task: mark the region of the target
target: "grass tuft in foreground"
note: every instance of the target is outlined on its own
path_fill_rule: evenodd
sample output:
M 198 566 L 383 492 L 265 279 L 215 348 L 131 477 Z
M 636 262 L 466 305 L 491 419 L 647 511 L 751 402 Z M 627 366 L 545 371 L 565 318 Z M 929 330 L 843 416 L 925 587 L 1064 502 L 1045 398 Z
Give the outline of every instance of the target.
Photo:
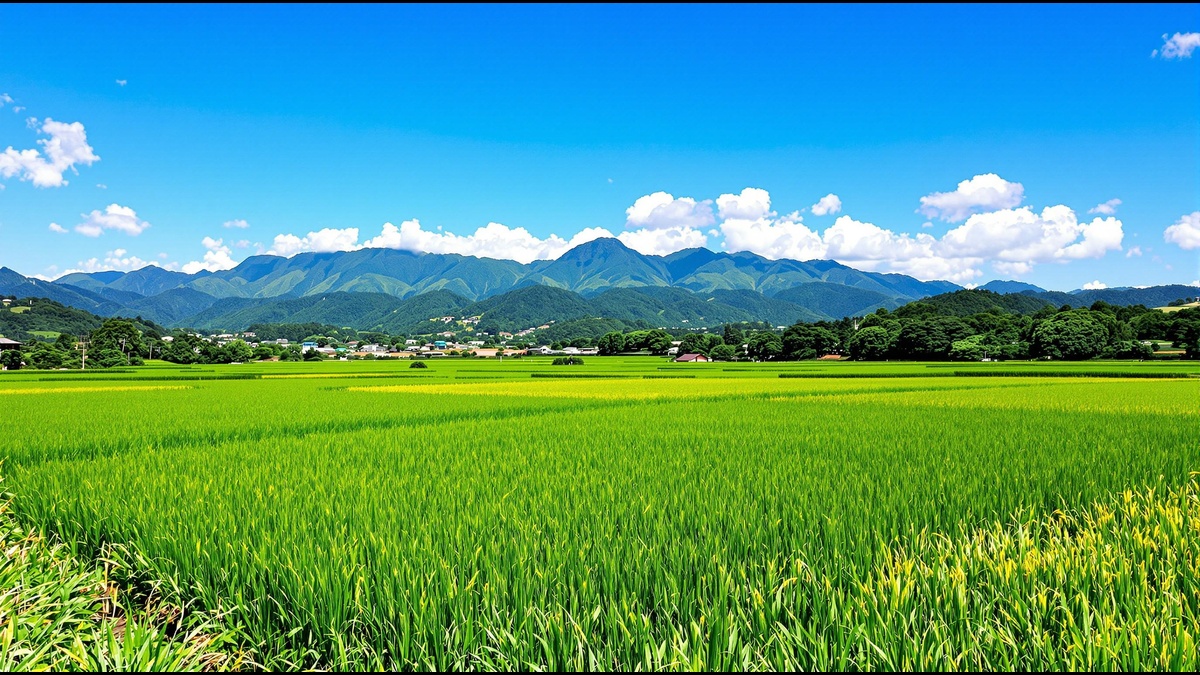
M 74 558 L 63 544 L 52 542 L 21 526 L 8 510 L 8 500 L 0 502 L 0 622 L 0 671 L 183 671 L 224 670 L 245 664 L 220 651 L 233 643 L 234 633 L 222 629 L 211 619 L 154 601 L 154 593 L 142 604 L 123 596 L 113 577 L 119 577 L 120 564 L 107 560 L 103 567 Z

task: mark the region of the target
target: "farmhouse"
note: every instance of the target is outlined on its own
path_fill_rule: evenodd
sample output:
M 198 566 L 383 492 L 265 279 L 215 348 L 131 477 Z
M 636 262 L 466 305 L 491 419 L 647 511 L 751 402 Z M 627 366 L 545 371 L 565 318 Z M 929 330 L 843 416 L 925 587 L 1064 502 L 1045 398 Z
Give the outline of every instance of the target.
M 0 337 L 0 350 L 13 349 L 18 349 L 21 345 L 21 343 L 7 338 Z
M 708 362 L 711 360 L 702 354 L 685 354 L 675 359 L 675 362 L 686 362 L 695 363 Z

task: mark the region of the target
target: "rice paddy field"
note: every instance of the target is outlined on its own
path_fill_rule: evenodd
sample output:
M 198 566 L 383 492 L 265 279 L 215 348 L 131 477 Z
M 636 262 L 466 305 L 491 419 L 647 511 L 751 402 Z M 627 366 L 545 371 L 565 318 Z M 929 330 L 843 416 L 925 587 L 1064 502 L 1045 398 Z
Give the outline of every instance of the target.
M 19 371 L 0 375 L 0 452 L 12 526 L 38 532 L 54 555 L 103 563 L 173 607 L 191 607 L 205 618 L 202 632 L 227 658 L 176 658 L 175 667 L 443 670 L 1194 670 L 1200 666 L 1200 426 L 1200 364 L 1181 362 L 902 364 L 877 363 L 677 364 L 651 357 L 588 357 L 584 366 L 551 366 L 549 359 L 441 359 L 415 370 L 405 362 L 341 362 L 184 367 L 161 364 L 118 371 L 71 372 Z M 32 630 L 14 619 L 26 605 L 1 598 L 0 656 L 7 668 L 32 667 Z M 58 668 L 96 666 L 81 658 L 46 662 Z

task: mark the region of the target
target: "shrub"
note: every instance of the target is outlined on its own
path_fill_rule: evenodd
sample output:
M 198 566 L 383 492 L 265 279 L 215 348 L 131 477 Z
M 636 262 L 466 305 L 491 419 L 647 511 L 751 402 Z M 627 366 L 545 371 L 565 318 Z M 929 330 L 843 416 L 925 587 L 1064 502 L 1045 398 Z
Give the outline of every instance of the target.
M 410 364 L 409 368 L 418 368 L 423 369 L 428 367 L 427 364 L 422 361 L 415 361 Z

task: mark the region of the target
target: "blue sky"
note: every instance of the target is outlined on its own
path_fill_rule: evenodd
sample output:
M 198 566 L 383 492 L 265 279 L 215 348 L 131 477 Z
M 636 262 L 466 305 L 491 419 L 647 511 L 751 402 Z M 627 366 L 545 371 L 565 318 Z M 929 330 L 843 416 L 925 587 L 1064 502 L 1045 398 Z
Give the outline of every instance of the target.
M 661 253 L 691 245 L 795 258 L 830 257 L 857 267 L 974 284 L 1012 277 L 1054 289 L 1200 282 L 1200 5 L 1173 6 L 887 7 L 666 6 L 662 7 L 0 7 L 0 102 L 0 221 L 0 265 L 49 278 L 73 269 L 128 269 L 150 263 L 185 270 L 227 268 L 249 255 L 381 246 L 523 259 L 555 257 L 573 243 L 610 233 L 643 252 Z

